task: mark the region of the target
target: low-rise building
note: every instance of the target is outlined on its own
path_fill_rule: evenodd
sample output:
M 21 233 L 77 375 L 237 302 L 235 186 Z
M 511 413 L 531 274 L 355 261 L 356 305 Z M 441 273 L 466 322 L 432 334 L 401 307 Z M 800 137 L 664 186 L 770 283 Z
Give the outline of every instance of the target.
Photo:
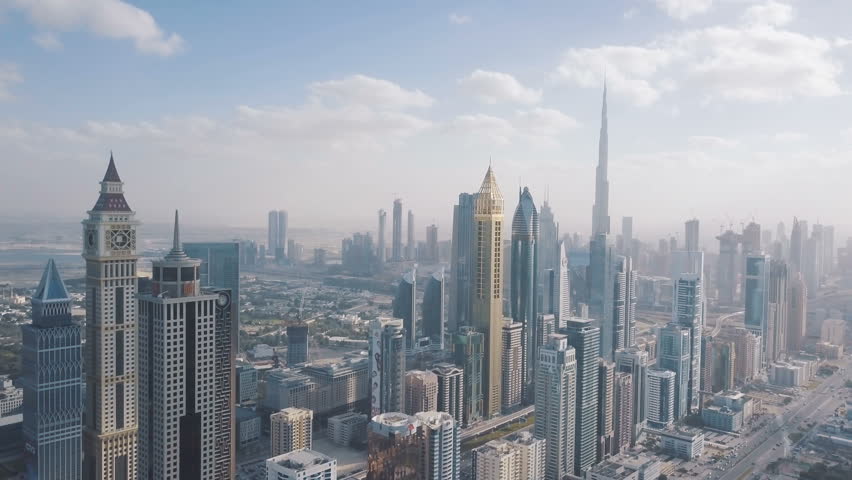
M 801 387 L 808 383 L 807 372 L 803 370 L 802 366 L 784 362 L 775 362 L 770 367 L 770 371 L 769 380 L 772 385 L 787 387 Z
M 328 423 L 327 437 L 334 443 L 338 445 L 348 447 L 354 442 L 364 444 L 366 443 L 366 428 L 369 420 L 367 415 L 354 412 L 350 412 L 334 416 L 329 418 Z
M 639 474 L 638 470 L 632 468 L 608 459 L 593 466 L 587 471 L 585 476 L 586 480 L 639 480 Z
M 611 458 L 612 461 L 628 467 L 638 471 L 638 480 L 657 480 L 661 473 L 662 463 L 656 457 L 640 454 L 622 454 Z
M 266 480 L 337 480 L 337 460 L 319 452 L 308 449 L 301 449 L 266 459 Z
M 692 428 L 680 426 L 681 427 L 673 427 L 663 430 L 650 430 L 650 432 L 659 436 L 661 441 L 661 448 L 667 453 L 676 457 L 688 460 L 699 457 L 703 454 L 704 444 L 704 434 L 699 430 Z
M 706 426 L 720 430 L 732 432 L 737 432 L 741 430 L 744 424 L 748 422 L 752 415 L 753 411 L 753 402 L 751 398 L 740 392 L 732 391 L 728 391 L 715 396 L 701 411 L 702 419 Z
M 22 411 L 23 395 L 23 390 L 14 386 L 12 381 L 6 375 L 0 377 L 0 417 L 10 416 L 20 414 Z
M 237 403 L 241 404 L 254 402 L 258 397 L 258 370 L 249 364 L 238 365 L 236 370 L 237 376 Z

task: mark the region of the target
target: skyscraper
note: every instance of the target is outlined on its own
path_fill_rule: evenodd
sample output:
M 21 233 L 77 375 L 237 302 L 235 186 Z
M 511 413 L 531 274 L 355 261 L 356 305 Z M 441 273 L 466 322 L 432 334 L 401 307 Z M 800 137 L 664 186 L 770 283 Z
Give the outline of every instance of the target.
M 414 223 L 414 215 L 411 209 L 410 211 L 409 209 L 407 217 L 407 241 L 405 258 L 410 261 L 415 260 L 416 256 L 415 228 Z
M 636 320 L 635 316 L 637 299 L 636 291 L 637 275 L 632 266 L 632 259 L 628 257 L 618 256 L 613 263 L 613 270 L 612 274 L 613 284 L 612 329 L 612 342 L 613 352 L 631 346 L 635 345 Z
M 700 251 L 699 246 L 699 221 L 696 217 L 685 222 L 685 250 L 688 251 L 696 252 Z
M 432 372 L 436 374 L 438 383 L 437 410 L 449 413 L 459 424 L 463 424 L 464 420 L 464 370 L 456 365 L 445 363 L 439 363 L 433 367 Z
M 627 373 L 631 375 L 633 394 L 633 419 L 631 423 L 632 427 L 630 444 L 633 445 L 646 422 L 646 372 L 650 365 L 648 352 L 634 347 L 616 352 L 615 359 L 617 372 Z
M 546 440 L 536 438 L 529 432 L 523 431 L 498 440 L 493 440 L 473 451 L 473 471 L 475 480 L 541 480 L 546 478 L 545 467 Z
M 594 326 L 590 319 L 574 319 L 568 320 L 566 329 L 568 336 L 568 342 L 575 349 L 577 363 L 576 424 L 574 448 L 574 475 L 581 475 L 583 471 L 594 463 L 596 459 L 597 444 L 598 388 L 598 356 L 601 333 L 600 329 Z
M 454 338 L 454 354 L 456 364 L 462 366 L 463 372 L 464 390 L 463 394 L 464 408 L 462 424 L 468 426 L 483 419 L 484 412 L 484 398 L 486 389 L 483 384 L 484 356 L 484 335 L 470 327 L 461 327 L 459 331 Z
M 609 236 L 605 234 L 597 234 L 590 243 L 590 263 L 587 269 L 587 277 L 589 297 L 589 317 L 594 320 L 595 324 L 600 330 L 600 356 L 608 360 L 612 359 L 614 354 L 615 320 L 613 316 L 614 296 L 613 265 L 613 249 L 609 242 Z
M 558 322 L 557 330 L 564 328 L 566 322 L 571 315 L 571 287 L 570 282 L 571 274 L 569 266 L 569 261 L 567 245 L 563 240 L 558 243 L 558 265 L 555 276 L 555 281 L 556 285 L 551 289 L 551 295 L 553 298 L 550 303 L 554 308 L 550 313 L 554 314 Z
M 139 296 L 139 469 L 139 477 L 157 479 L 185 479 L 230 478 L 232 471 L 233 391 L 231 382 L 233 365 L 217 356 L 219 347 L 229 356 L 229 342 L 219 345 L 216 338 L 229 339 L 231 330 L 231 295 L 229 290 L 202 291 L 200 281 L 201 260 L 188 257 L 182 248 L 176 211 L 172 249 L 163 259 L 152 261 L 152 293 Z
M 277 213 L 278 219 L 277 244 L 275 252 L 275 256 L 277 260 L 284 260 L 291 252 L 287 251 L 288 243 L 288 212 L 280 209 Z
M 608 207 L 609 197 L 608 168 L 608 140 L 606 90 L 606 84 L 604 84 L 601 123 L 599 143 L 599 154 L 598 165 L 596 169 L 595 196 L 595 201 L 593 207 L 592 230 L 592 234 L 595 238 L 600 234 L 610 234 L 610 220 Z
M 683 274 L 675 281 L 673 304 L 673 322 L 689 331 L 689 355 L 688 386 L 685 414 L 698 412 L 700 399 L 699 393 L 701 382 L 701 339 L 704 322 L 704 305 L 702 278 L 699 274 Z M 673 368 L 665 367 L 676 372 Z
M 788 298 L 789 305 L 788 310 L 787 343 L 787 351 L 792 353 L 800 351 L 803 346 L 802 342 L 806 335 L 807 309 L 807 289 L 801 273 L 793 273 Z
M 278 220 L 278 213 L 276 210 L 268 211 L 268 223 L 267 246 L 267 250 L 271 256 L 275 256 L 278 246 L 278 231 L 279 227 Z
M 444 306 L 445 288 L 443 267 L 433 273 L 427 281 L 424 293 L 422 305 L 422 324 L 423 336 L 430 338 L 430 344 L 443 350 L 444 340 L 444 326 L 445 310 Z
M 290 367 L 309 362 L 309 328 L 307 324 L 301 325 L 290 325 L 286 327 L 287 343 L 287 366 Z
M 560 307 L 554 303 L 555 298 L 549 295 L 548 280 L 548 270 L 558 271 L 560 258 L 559 247 L 559 228 L 547 198 L 546 198 L 541 207 L 539 216 L 540 224 L 540 229 L 538 241 L 538 263 L 537 267 L 538 277 L 538 289 L 539 295 L 542 299 L 540 306 L 541 311 L 555 314 Z
M 755 335 L 750 329 L 740 328 L 734 330 L 733 336 L 735 347 L 735 382 L 738 384 L 750 383 L 759 371 L 760 363 L 760 337 Z
M 756 336 L 761 338 L 762 352 L 766 351 L 766 334 L 769 304 L 769 294 L 770 262 L 768 256 L 761 254 L 753 254 L 746 257 L 745 308 L 744 324 L 746 328 Z M 765 357 L 760 360 L 761 365 L 764 361 Z
M 80 480 L 82 476 L 82 422 L 83 418 L 81 332 L 81 326 L 71 318 L 71 299 L 53 260 L 50 258 L 32 300 L 32 323 L 22 326 L 22 344 L 21 381 L 23 389 L 23 433 L 27 447 L 26 458 L 26 477 L 46 480 Z
M 393 316 L 403 320 L 403 327 L 405 328 L 406 342 L 406 348 L 410 350 L 414 349 L 417 343 L 416 276 L 416 270 L 411 270 L 403 275 L 398 285 L 397 292 L 393 302 Z
M 500 413 L 501 395 L 501 350 L 502 340 L 501 330 L 503 318 L 502 285 L 503 258 L 502 245 L 503 210 L 503 198 L 490 165 L 476 198 L 474 216 L 475 224 L 474 243 L 473 314 L 472 325 L 484 335 L 484 355 L 482 381 L 484 396 L 484 415 L 489 418 Z
M 436 411 L 438 407 L 438 390 L 439 388 L 437 375 L 431 371 L 415 370 L 406 371 L 405 378 L 405 412 L 411 415 L 421 412 L 428 411 Z
M 438 229 L 437 225 L 433 224 L 426 227 L 426 254 L 424 260 L 434 263 L 439 263 L 440 259 L 438 244 Z
M 629 216 L 624 216 L 626 217 L 622 217 L 622 238 L 623 248 L 620 253 L 621 254 L 628 257 L 632 256 L 630 251 L 632 246 L 633 240 L 633 217 Z
M 270 441 L 271 455 L 275 456 L 291 452 L 291 451 L 312 448 L 312 431 L 313 411 L 309 409 L 289 407 L 270 415 Z
M 386 222 L 387 212 L 381 208 L 378 212 L 377 258 L 380 265 L 385 263 L 386 259 L 386 247 L 385 243 L 386 237 Z
M 415 418 L 419 421 L 420 427 L 418 433 L 420 437 L 422 457 L 420 461 L 420 470 L 423 480 L 455 480 L 460 478 L 460 466 L 461 462 L 460 453 L 461 440 L 459 424 L 447 412 L 425 411 L 416 414 Z
M 675 419 L 676 374 L 668 370 L 657 368 L 650 368 L 647 372 L 647 396 L 646 400 L 647 408 L 647 417 L 648 425 L 652 428 L 663 429 L 671 425 Z
M 522 402 L 524 371 L 525 364 L 523 356 L 523 339 L 524 325 L 506 318 L 502 328 L 502 411 L 509 411 L 519 406 Z
M 532 395 L 535 363 L 537 358 L 536 345 L 537 335 L 535 331 L 538 293 L 537 284 L 539 218 L 533 199 L 527 187 L 519 195 L 519 201 L 513 217 L 511 242 L 511 296 L 510 300 L 512 319 L 523 326 L 523 352 L 521 385 L 523 397 L 528 401 Z
M 615 364 L 599 358 L 598 371 L 598 395 L 599 399 L 598 406 L 598 428 L 597 432 L 598 438 L 597 463 L 604 458 L 614 454 L 615 446 L 614 416 L 615 410 L 614 384 Z
M 691 363 L 691 337 L 689 328 L 685 327 L 673 322 L 658 330 L 657 339 L 658 337 L 659 352 L 657 363 L 657 368 L 669 370 L 675 375 L 674 400 L 674 419 L 679 419 L 687 415 L 690 410 L 690 385 Z
M 403 411 L 405 406 L 405 330 L 400 320 L 374 319 L 370 327 L 370 341 L 369 345 L 370 361 L 371 400 L 372 412 L 377 415 L 382 413 Z
M 84 454 L 83 477 L 87 479 L 120 479 L 133 480 L 137 478 L 137 410 L 136 334 L 137 328 L 136 305 L 137 281 L 136 229 L 139 223 L 124 197 L 123 186 L 111 155 L 98 200 L 83 222 L 84 257 L 86 264 L 86 342 L 84 349 L 84 369 L 86 385 L 86 404 L 83 442 Z
M 718 300 L 721 305 L 729 306 L 734 304 L 736 297 L 736 285 L 738 258 L 738 249 L 741 238 L 742 237 L 731 230 L 728 230 L 715 238 L 718 238 L 720 247 L 717 268 L 717 278 Z
M 764 329 L 763 334 L 767 362 L 774 362 L 779 359 L 782 353 L 786 351 L 789 303 L 788 298 L 788 273 L 786 263 L 776 260 L 771 260 L 770 265 L 768 299 L 767 317 L 763 325 Z
M 574 457 L 577 375 L 577 365 L 575 349 L 568 345 L 568 338 L 564 335 L 554 334 L 549 336 L 547 342 L 539 351 L 538 371 L 536 377 L 536 392 L 535 399 L 536 415 L 534 434 L 536 438 L 545 440 L 545 480 L 560 480 L 574 471 Z
M 392 233 L 392 246 L 391 261 L 403 261 L 402 232 L 402 199 L 395 199 L 393 203 L 393 208 L 392 212 L 393 216 Z
M 470 325 L 472 320 L 472 289 L 473 256 L 472 252 L 475 222 L 474 217 L 474 204 L 475 194 L 460 193 L 458 203 L 453 210 L 453 225 L 451 263 L 450 304 L 448 322 L 448 330 L 454 334 L 460 326 Z
M 790 266 L 794 273 L 804 273 L 804 260 L 805 248 L 807 241 L 807 227 L 803 227 L 802 223 L 799 222 L 798 218 L 794 217 L 793 222 L 790 239 L 789 260 Z
M 617 453 L 630 447 L 632 440 L 632 435 L 634 430 L 633 417 L 633 412 L 634 406 L 632 381 L 633 377 L 630 373 L 616 371 L 614 375 L 614 429 L 615 435 L 614 448 L 614 452 Z
M 423 477 L 418 474 L 422 468 L 421 461 L 423 457 L 422 446 L 418 433 L 420 422 L 416 417 L 397 412 L 390 412 L 374 416 L 368 427 L 368 445 L 367 480 L 418 480 Z

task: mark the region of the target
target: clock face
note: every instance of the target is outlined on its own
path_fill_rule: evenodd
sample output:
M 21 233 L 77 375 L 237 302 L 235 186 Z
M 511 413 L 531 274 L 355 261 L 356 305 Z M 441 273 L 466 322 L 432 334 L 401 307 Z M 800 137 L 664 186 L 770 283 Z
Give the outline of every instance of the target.
M 118 229 L 114 230 L 111 230 L 109 239 L 110 243 L 110 248 L 114 250 L 129 250 L 135 248 L 135 231 L 128 229 Z
M 222 307 L 226 307 L 229 303 L 230 299 L 228 295 L 224 292 L 219 294 L 217 301 L 218 306 Z
M 92 248 L 95 246 L 96 242 L 96 233 L 93 231 L 88 231 L 86 240 L 88 248 Z

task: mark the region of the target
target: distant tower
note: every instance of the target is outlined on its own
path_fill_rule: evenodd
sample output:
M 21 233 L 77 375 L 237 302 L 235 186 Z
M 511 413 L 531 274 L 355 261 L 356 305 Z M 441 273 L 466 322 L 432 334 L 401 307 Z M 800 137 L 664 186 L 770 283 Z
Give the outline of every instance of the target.
M 797 218 L 794 217 L 791 233 L 789 254 L 790 266 L 794 273 L 804 273 L 804 257 L 805 247 L 807 240 L 807 228 L 802 225 Z
M 770 363 L 777 361 L 786 350 L 787 342 L 788 313 L 790 306 L 788 302 L 788 291 L 789 276 L 786 263 L 776 260 L 771 260 L 770 265 L 767 318 L 764 324 L 764 331 L 762 335 L 765 340 L 766 361 Z
M 524 325 L 507 318 L 502 328 L 502 408 L 504 412 L 508 412 L 520 405 L 522 401 L 524 369 L 525 365 L 523 358 L 523 337 Z
M 655 368 L 649 368 L 647 374 L 647 417 L 648 425 L 652 428 L 663 429 L 672 424 L 676 418 L 675 409 L 676 374 L 672 371 Z
M 123 185 L 111 154 L 109 165 L 102 181 L 100 195 L 87 220 L 83 221 L 84 257 L 86 264 L 86 342 L 83 353 L 86 388 L 85 420 L 83 444 L 84 454 L 83 478 L 103 480 L 118 478 L 133 480 L 137 479 L 137 360 L 136 353 L 137 311 L 136 307 L 137 281 L 136 229 L 139 223 L 123 196 Z
M 632 258 L 620 256 L 614 260 L 612 273 L 613 285 L 612 332 L 613 333 L 612 344 L 614 351 L 635 345 L 636 331 L 637 275 L 632 266 Z
M 287 366 L 290 367 L 309 362 L 309 329 L 308 325 L 291 325 L 286 327 L 287 343 Z
M 473 256 L 472 252 L 475 223 L 473 214 L 475 194 L 460 193 L 458 203 L 453 210 L 453 222 L 451 264 L 450 297 L 450 303 L 448 319 L 448 330 L 454 334 L 459 327 L 472 324 L 472 299 L 473 293 L 471 289 L 473 268 Z
M 688 330 L 690 341 L 688 353 L 690 361 L 688 376 L 688 387 L 686 405 L 687 413 L 696 413 L 700 407 L 700 401 L 699 394 L 701 382 L 701 340 L 704 323 L 704 303 L 702 277 L 697 274 L 683 274 L 675 282 L 673 297 L 673 312 L 672 321 L 678 325 Z
M 405 404 L 405 331 L 400 320 L 376 319 L 371 324 L 369 350 L 371 367 L 370 380 L 372 413 L 376 415 L 387 412 L 399 412 L 404 410 Z
M 391 261 L 395 261 L 398 262 L 403 260 L 402 233 L 402 199 L 395 199 L 393 205 L 392 246 L 392 250 Z
M 717 269 L 717 278 L 718 300 L 721 305 L 730 306 L 734 305 L 736 297 L 738 254 L 738 248 L 742 237 L 731 230 L 728 230 L 716 238 L 719 240 L 719 253 Z
M 435 264 L 439 263 L 440 259 L 438 244 L 438 229 L 437 225 L 433 224 L 426 227 L 426 251 L 424 260 Z
M 587 278 L 589 297 L 589 318 L 593 319 L 596 325 L 600 330 L 600 356 L 608 360 L 612 360 L 615 350 L 614 346 L 615 330 L 615 320 L 613 312 L 614 300 L 613 260 L 615 260 L 613 248 L 609 243 L 609 237 L 605 234 L 598 234 L 590 241 L 590 263 L 587 269 Z
M 502 282 L 503 262 L 502 235 L 503 227 L 503 198 L 490 165 L 475 201 L 474 220 L 476 224 L 474 228 L 473 317 L 471 322 L 474 328 L 483 333 L 485 341 L 482 382 L 484 395 L 484 415 L 489 418 L 500 413 L 501 395 L 501 330 L 503 319 Z
M 278 216 L 278 212 L 274 210 L 268 213 L 268 233 L 267 250 L 273 257 L 278 247 L 278 233 L 279 229 Z
M 574 471 L 575 439 L 575 429 L 577 378 L 577 363 L 575 349 L 568 345 L 568 339 L 565 335 L 553 334 L 548 338 L 546 343 L 539 351 L 538 371 L 536 377 L 536 386 L 535 405 L 536 415 L 534 434 L 536 438 L 545 440 L 545 480 L 561 480 Z
M 539 311 L 557 314 L 560 305 L 554 304 L 555 298 L 549 295 L 550 291 L 547 287 L 549 282 L 548 273 L 551 270 L 555 272 L 559 270 L 560 254 L 559 226 L 555 221 L 553 212 L 546 197 L 541 209 L 539 217 L 540 221 L 540 229 L 538 241 L 538 278 L 537 282 L 539 295 L 542 299 Z
M 410 211 L 409 209 L 407 217 L 407 237 L 406 254 L 405 256 L 407 260 L 412 261 L 416 259 L 416 251 L 414 219 L 414 215 L 411 209 Z
M 625 256 L 632 256 L 631 248 L 633 243 L 633 217 L 629 216 L 622 217 L 622 236 L 623 248 L 620 253 Z
M 569 261 L 566 242 L 560 241 L 558 244 L 558 265 L 555 276 L 555 281 L 556 285 L 551 290 L 553 298 L 550 303 L 555 308 L 550 312 L 555 315 L 558 325 L 557 330 L 564 328 L 566 322 L 571 316 L 571 287 L 570 282 L 571 274 L 569 266 Z
M 598 165 L 596 169 L 595 198 L 592 222 L 593 223 L 592 234 L 595 237 L 600 234 L 610 234 L 610 220 L 608 207 L 609 197 L 608 168 L 608 127 L 607 123 L 606 82 L 604 85 L 601 122 L 599 145 L 599 154 Z
M 576 351 L 577 367 L 576 425 L 574 449 L 574 475 L 581 475 L 584 470 L 595 463 L 597 447 L 598 383 L 598 355 L 601 338 L 601 332 L 599 328 L 593 326 L 592 320 L 582 319 L 572 319 L 567 322 L 568 341 Z
M 770 272 L 770 260 L 768 256 L 761 254 L 753 254 L 746 257 L 746 272 L 745 309 L 744 320 L 745 328 L 761 339 L 762 350 L 765 355 L 767 339 L 766 335 L 769 304 Z M 764 362 L 765 356 L 761 356 L 760 365 Z
M 385 243 L 386 235 L 386 222 L 387 212 L 381 208 L 378 212 L 378 228 L 377 251 L 377 257 L 380 264 L 384 264 L 386 260 L 386 247 Z
M 292 253 L 287 250 L 288 246 L 288 211 L 280 210 L 277 212 L 278 216 L 278 234 L 276 254 L 276 258 L 280 260 L 285 258 Z
M 406 337 L 406 349 L 413 350 L 417 344 L 416 277 L 416 270 L 412 270 L 403 275 L 398 285 L 397 292 L 393 302 L 393 317 L 402 319 Z
M 689 414 L 691 359 L 690 352 L 691 346 L 690 333 L 689 329 L 675 323 L 670 323 L 658 330 L 659 353 L 657 361 L 657 367 L 671 371 L 675 375 L 674 400 L 674 419 L 680 419 Z
M 614 420 L 615 408 L 614 385 L 615 363 L 599 358 L 598 371 L 598 395 L 599 399 L 598 406 L 598 427 L 597 432 L 598 438 L 597 463 L 605 458 L 614 454 L 615 446 L 615 429 Z
M 21 367 L 23 391 L 23 431 L 26 444 L 29 448 L 26 455 L 27 471 L 26 478 L 35 478 L 45 480 L 80 480 L 82 476 L 81 464 L 82 445 L 81 441 L 83 413 L 82 380 L 81 326 L 71 318 L 71 299 L 53 260 L 50 258 L 32 300 L 32 323 L 22 326 L 23 348 Z
M 444 341 L 444 329 L 445 307 L 444 308 L 445 290 L 444 273 L 442 268 L 431 275 L 427 281 L 424 292 L 422 307 L 422 323 L 423 336 L 430 338 L 430 344 L 434 347 L 438 347 L 443 351 Z
M 699 221 L 696 217 L 685 222 L 685 245 L 684 247 L 686 251 L 695 252 L 700 251 L 699 246 Z
M 539 219 L 535 204 L 528 188 L 519 193 L 519 201 L 513 217 L 511 237 L 511 312 L 514 322 L 523 324 L 522 384 L 522 394 L 525 400 L 530 400 L 533 395 L 534 370 L 537 357 L 536 339 L 538 336 L 536 331 L 537 301 L 538 295 L 537 282 Z
M 801 273 L 794 273 L 791 280 L 788 300 L 789 302 L 787 336 L 787 352 L 794 353 L 799 351 L 804 347 L 802 343 L 806 335 L 807 309 L 807 289 Z

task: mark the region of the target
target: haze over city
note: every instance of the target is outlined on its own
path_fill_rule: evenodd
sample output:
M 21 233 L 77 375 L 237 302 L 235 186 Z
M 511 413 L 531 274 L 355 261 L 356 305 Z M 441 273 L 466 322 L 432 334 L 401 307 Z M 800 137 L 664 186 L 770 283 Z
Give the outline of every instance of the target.
M 157 1 L 135 6 L 118 1 L 72 4 L 15 1 L 0 3 L 0 155 L 5 183 L 0 195 L 0 217 L 76 218 L 89 201 L 90 179 L 98 175 L 111 149 L 120 162 L 123 175 L 134 180 L 127 190 L 144 223 L 168 223 L 171 209 L 181 207 L 189 224 L 262 227 L 264 208 L 289 208 L 293 226 L 312 228 L 331 225 L 352 231 L 373 223 L 374 211 L 398 196 L 426 222 L 441 225 L 441 238 L 448 238 L 452 203 L 458 191 L 472 190 L 490 158 L 505 193 L 527 184 L 538 202 L 548 195 L 564 230 L 587 231 L 593 192 L 601 93 L 605 74 L 609 87 L 611 208 L 613 217 L 634 215 L 638 232 L 657 235 L 676 231 L 680 219 L 698 216 L 713 235 L 724 224 L 792 222 L 791 215 L 834 222 L 846 232 L 844 182 L 852 175 L 849 64 L 852 54 L 843 1 L 661 1 L 537 2 L 533 5 L 384 2 L 381 6 L 261 3 L 205 5 L 203 15 Z

